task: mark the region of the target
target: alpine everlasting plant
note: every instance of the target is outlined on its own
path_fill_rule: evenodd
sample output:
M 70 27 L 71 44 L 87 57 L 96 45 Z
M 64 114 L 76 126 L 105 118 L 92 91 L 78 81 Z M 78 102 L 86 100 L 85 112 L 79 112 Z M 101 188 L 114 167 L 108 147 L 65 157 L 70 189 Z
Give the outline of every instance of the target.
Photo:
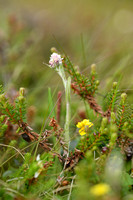
M 29 116 L 34 114 L 34 109 L 28 108 L 28 103 L 25 94 L 25 88 L 21 87 L 14 98 L 11 98 L 7 91 L 6 92 L 1 84 L 0 89 L 0 149 L 1 147 L 0 156 L 1 156 L 0 163 L 1 168 L 0 171 L 1 178 L 0 183 L 0 197 L 3 199 L 50 199 L 87 199 L 98 200 L 113 199 L 118 200 L 131 199 L 133 190 L 133 112 L 133 107 L 128 102 L 128 95 L 124 92 L 120 92 L 119 87 L 120 83 L 115 81 L 112 85 L 112 87 L 100 102 L 98 97 L 97 99 L 100 81 L 97 78 L 96 65 L 92 63 L 88 76 L 80 72 L 71 62 L 68 56 L 53 52 L 50 57 L 49 64 L 50 70 L 55 70 L 62 80 L 65 92 L 57 90 L 57 101 L 52 93 L 52 89 L 48 90 L 48 102 L 46 102 L 53 111 L 57 108 L 57 112 L 50 113 L 44 120 L 40 131 L 36 128 L 35 123 L 30 124 Z M 79 108 L 82 109 L 79 113 Z M 65 101 L 62 100 L 64 97 Z

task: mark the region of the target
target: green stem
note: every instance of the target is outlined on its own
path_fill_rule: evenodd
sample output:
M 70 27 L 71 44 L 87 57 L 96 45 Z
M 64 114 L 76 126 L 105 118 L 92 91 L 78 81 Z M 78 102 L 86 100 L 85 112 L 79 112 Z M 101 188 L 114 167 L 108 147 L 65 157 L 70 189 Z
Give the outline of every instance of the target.
M 60 64 L 59 69 L 57 69 L 58 74 L 59 74 L 62 79 L 65 90 L 66 93 L 66 88 L 67 82 L 64 70 L 63 65 L 61 65 Z
M 70 116 L 70 93 L 71 83 L 71 79 L 69 76 L 67 80 L 66 78 L 63 66 L 61 65 L 60 65 L 58 70 L 57 71 L 60 76 L 62 79 L 65 90 L 66 106 L 66 120 L 64 128 L 65 132 L 65 140 L 68 144 L 68 149 L 69 147 L 69 139 L 70 141 L 69 136 L 69 132 Z
M 67 142 L 69 142 L 69 132 L 70 118 L 70 93 L 71 79 L 69 76 L 66 83 L 66 120 L 64 130 L 65 128 L 65 137 Z

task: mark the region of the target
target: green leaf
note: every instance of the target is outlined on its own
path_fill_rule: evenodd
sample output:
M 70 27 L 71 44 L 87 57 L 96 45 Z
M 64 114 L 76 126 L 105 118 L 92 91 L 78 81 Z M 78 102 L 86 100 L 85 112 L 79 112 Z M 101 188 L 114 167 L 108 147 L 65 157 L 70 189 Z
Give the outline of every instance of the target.
M 55 117 L 55 112 L 53 100 L 51 88 L 48 88 L 48 100 L 49 110 L 49 114 L 50 118 Z
M 122 175 L 122 180 L 123 186 L 128 186 L 133 185 L 133 179 L 127 172 L 123 172 Z

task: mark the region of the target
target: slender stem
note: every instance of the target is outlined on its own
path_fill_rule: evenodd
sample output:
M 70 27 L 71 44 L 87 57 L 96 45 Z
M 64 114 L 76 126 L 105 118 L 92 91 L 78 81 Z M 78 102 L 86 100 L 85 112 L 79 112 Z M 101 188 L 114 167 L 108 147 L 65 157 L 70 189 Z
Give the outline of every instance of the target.
M 64 130 L 65 128 L 65 133 L 66 141 L 69 142 L 69 132 L 70 118 L 70 93 L 71 79 L 69 76 L 68 79 L 66 83 L 66 120 Z
M 70 187 L 70 189 L 67 200 L 70 200 L 73 187 L 73 183 L 76 176 L 76 174 L 72 179 Z
M 8 147 L 12 148 L 18 152 L 25 161 L 25 158 L 21 152 L 16 148 L 13 146 L 8 145 L 4 144 L 0 144 L 0 146 Z M 0 166 L 0 168 L 3 164 L 3 162 Z
M 58 70 L 57 71 L 60 76 L 62 79 L 65 90 L 66 106 L 66 120 L 64 128 L 65 132 L 65 141 L 68 142 L 68 149 L 69 147 L 69 132 L 70 116 L 70 93 L 71 83 L 71 79 L 69 76 L 67 80 L 66 78 L 63 66 L 61 65 L 60 65 Z

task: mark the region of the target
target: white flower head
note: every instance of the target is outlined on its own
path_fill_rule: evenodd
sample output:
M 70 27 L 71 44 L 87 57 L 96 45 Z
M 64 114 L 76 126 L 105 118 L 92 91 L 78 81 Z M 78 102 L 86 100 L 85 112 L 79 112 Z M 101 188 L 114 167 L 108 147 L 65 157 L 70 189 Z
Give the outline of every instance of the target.
M 38 170 L 36 173 L 35 171 L 34 178 L 37 178 L 39 176 L 40 172 Z
M 40 154 L 38 154 L 36 158 L 36 161 L 40 161 Z
M 50 57 L 49 64 L 52 68 L 56 67 L 62 64 L 62 60 L 61 55 L 57 54 L 58 53 L 53 53 Z
M 40 154 L 38 154 L 36 158 L 38 168 L 40 168 L 35 172 L 34 177 L 35 178 L 37 178 L 43 170 L 43 160 L 40 159 Z

